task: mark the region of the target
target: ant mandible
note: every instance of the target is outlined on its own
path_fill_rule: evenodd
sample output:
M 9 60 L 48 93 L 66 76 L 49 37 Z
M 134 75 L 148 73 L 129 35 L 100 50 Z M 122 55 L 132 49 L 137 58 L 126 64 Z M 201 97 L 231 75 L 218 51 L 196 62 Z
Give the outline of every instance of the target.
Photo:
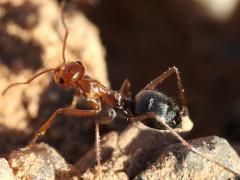
M 85 68 L 80 61 L 71 62 L 67 62 L 65 56 L 65 52 L 68 33 L 68 29 L 64 20 L 64 3 L 62 3 L 61 19 L 65 32 L 63 41 L 62 56 L 63 61 L 62 65 L 56 68 L 47 69 L 37 74 L 25 82 L 14 83 L 10 85 L 3 91 L 3 96 L 11 88 L 18 85 L 28 84 L 41 75 L 49 72 L 53 72 L 54 81 L 60 86 L 64 88 L 74 88 L 78 89 L 80 93 L 73 97 L 72 107 L 66 108 L 61 108 L 57 109 L 35 134 L 29 145 L 30 146 L 34 144 L 40 136 L 45 134 L 46 131 L 51 125 L 58 114 L 63 114 L 81 117 L 89 117 L 95 120 L 96 142 L 96 150 L 97 172 L 99 178 L 102 178 L 100 147 L 100 142 L 99 125 L 113 122 L 118 116 L 127 120 L 138 121 L 143 121 L 149 119 L 154 119 L 164 127 L 184 145 L 189 149 L 207 160 L 212 162 L 237 175 L 237 173 L 227 167 L 204 155 L 197 150 L 172 129 L 178 126 L 183 118 L 189 116 L 187 103 L 184 94 L 184 90 L 179 71 L 175 66 L 171 68 L 155 79 L 151 82 L 138 93 L 134 99 L 131 97 L 130 84 L 129 80 L 124 81 L 119 91 L 115 91 L 106 87 L 99 82 L 85 75 Z M 176 77 L 181 105 L 181 111 L 178 107 L 172 100 L 172 99 L 156 90 L 157 87 L 167 78 L 175 73 Z M 86 102 L 91 109 L 89 110 L 81 110 L 73 107 L 76 105 L 77 99 L 80 94 L 86 99 Z

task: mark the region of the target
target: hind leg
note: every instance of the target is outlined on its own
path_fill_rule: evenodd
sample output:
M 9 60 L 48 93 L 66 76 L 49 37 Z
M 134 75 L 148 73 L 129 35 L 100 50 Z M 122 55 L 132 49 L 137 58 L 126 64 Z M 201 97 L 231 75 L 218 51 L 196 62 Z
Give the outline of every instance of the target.
M 171 68 L 162 74 L 152 81 L 146 86 L 145 85 L 144 90 L 153 90 L 158 86 L 170 76 L 175 74 L 176 76 L 178 88 L 180 101 L 181 101 L 181 110 L 182 114 L 188 116 L 189 112 L 188 111 L 188 107 L 186 98 L 184 93 L 184 89 L 182 81 L 179 70 L 175 67 L 171 67 Z
M 175 131 L 169 125 L 165 123 L 165 120 L 161 117 L 152 112 L 150 112 L 137 116 L 131 118 L 132 121 L 142 121 L 146 120 L 150 118 L 154 118 L 159 122 L 175 137 L 186 147 L 195 153 L 211 162 L 216 164 L 216 165 L 220 166 L 226 170 L 236 175 L 238 175 L 238 173 L 232 170 L 218 162 L 213 159 L 209 157 L 208 157 L 200 152 L 196 149 L 189 143 L 185 140 Z

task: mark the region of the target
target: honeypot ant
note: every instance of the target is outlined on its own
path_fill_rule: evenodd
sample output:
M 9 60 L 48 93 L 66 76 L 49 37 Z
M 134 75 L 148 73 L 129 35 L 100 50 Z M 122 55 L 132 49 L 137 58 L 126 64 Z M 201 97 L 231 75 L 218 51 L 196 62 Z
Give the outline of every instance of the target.
M 64 113 L 63 114 L 81 117 L 89 117 L 90 119 L 94 119 L 95 123 L 96 154 L 97 168 L 97 174 L 100 179 L 102 178 L 100 142 L 99 125 L 102 124 L 107 124 L 112 122 L 118 117 L 133 121 L 142 121 L 151 119 L 155 119 L 159 123 L 181 142 L 186 147 L 195 153 L 204 158 L 231 172 L 236 175 L 239 175 L 234 171 L 214 160 L 204 155 L 196 149 L 179 135 L 179 134 L 172 129 L 178 127 L 184 117 L 188 118 L 189 116 L 188 108 L 183 86 L 179 71 L 176 67 L 172 67 L 144 87 L 133 99 L 131 95 L 130 84 L 129 80 L 124 81 L 119 91 L 115 91 L 106 87 L 96 80 L 91 78 L 85 74 L 85 68 L 80 61 L 70 62 L 66 62 L 65 53 L 68 31 L 64 18 L 64 4 L 62 2 L 61 21 L 65 30 L 65 33 L 63 41 L 62 56 L 63 61 L 62 65 L 56 68 L 47 69 L 40 72 L 25 82 L 20 82 L 11 84 L 2 92 L 3 96 L 11 88 L 18 85 L 30 84 L 35 79 L 41 75 L 49 72 L 53 72 L 54 81 L 61 87 L 66 88 L 74 88 L 79 90 L 80 94 L 76 94 L 73 99 L 72 106 L 68 108 L 61 108 L 57 109 L 35 134 L 30 143 L 29 146 L 33 145 L 41 135 L 44 135 L 46 131 L 50 126 L 58 114 Z M 181 110 L 171 98 L 156 90 L 157 86 L 158 86 L 171 75 L 175 75 L 176 76 L 181 106 Z M 91 109 L 89 110 L 81 110 L 73 107 L 76 105 L 77 99 L 81 95 L 86 99 L 86 102 Z

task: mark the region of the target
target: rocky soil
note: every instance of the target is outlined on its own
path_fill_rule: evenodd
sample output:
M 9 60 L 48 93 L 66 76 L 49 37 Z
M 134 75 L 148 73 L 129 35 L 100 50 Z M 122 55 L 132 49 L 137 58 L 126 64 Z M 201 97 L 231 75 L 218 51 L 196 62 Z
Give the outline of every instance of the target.
M 50 74 L 41 77 L 27 86 L 19 86 L 10 90 L 5 96 L 1 96 L 0 111 L 0 179 L 98 179 L 95 167 L 96 163 L 94 143 L 94 122 L 71 117 L 59 116 L 43 138 L 39 138 L 42 142 L 31 147 L 27 146 L 36 130 L 46 121 L 53 111 L 60 107 L 66 107 L 70 105 L 74 91 L 61 89 L 54 83 Z M 240 171 L 240 159 L 237 153 L 225 139 L 214 136 L 196 139 L 189 141 L 201 154 L 216 161 L 228 169 L 222 167 L 196 154 L 182 145 L 166 130 L 153 129 L 141 123 L 126 123 L 124 127 L 112 126 L 101 126 L 102 140 L 102 157 L 103 179 L 159 179 L 163 178 L 174 179 L 234 179 Z M 60 65 L 62 61 L 61 53 L 64 30 L 60 21 L 60 12 L 58 3 L 53 0 L 44 0 L 40 1 L 30 0 L 1 0 L 0 6 L 0 93 L 11 83 L 27 80 L 34 74 L 42 70 Z M 105 49 L 100 40 L 99 30 L 84 14 L 77 10 L 71 4 L 66 7 L 65 15 L 67 24 L 69 28 L 69 38 L 67 43 L 66 56 L 69 61 L 80 59 L 87 69 L 87 74 L 98 80 L 105 85 L 109 86 L 105 60 Z M 190 119 L 184 117 L 182 127 L 175 130 L 184 137 L 191 131 L 193 124 Z

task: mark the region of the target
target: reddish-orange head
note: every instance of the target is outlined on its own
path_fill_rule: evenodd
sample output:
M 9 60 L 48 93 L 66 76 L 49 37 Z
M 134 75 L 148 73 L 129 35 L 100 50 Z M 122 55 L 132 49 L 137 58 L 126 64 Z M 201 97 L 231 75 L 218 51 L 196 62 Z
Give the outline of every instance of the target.
M 75 62 L 69 62 L 65 64 L 64 64 L 58 68 L 54 71 L 54 79 L 57 84 L 62 87 L 67 88 L 74 87 L 76 86 L 76 82 L 81 79 L 84 75 L 85 71 L 85 69 L 81 62 L 77 61 Z
M 19 85 L 25 85 L 31 83 L 33 80 L 46 73 L 49 72 L 53 71 L 54 75 L 54 79 L 57 84 L 64 88 L 66 88 L 75 87 L 78 80 L 79 80 L 84 76 L 85 70 L 84 66 L 79 61 L 73 62 L 66 62 L 65 55 L 65 51 L 66 43 L 68 35 L 68 30 L 66 25 L 64 21 L 63 13 L 64 9 L 64 2 L 63 0 L 62 7 L 62 11 L 61 16 L 63 27 L 64 25 L 65 33 L 63 43 L 62 53 L 63 63 L 64 64 L 57 68 L 55 68 L 47 69 L 42 71 L 35 75 L 25 82 L 19 82 L 11 84 L 2 92 L 3 96 L 7 91 L 13 87 Z

